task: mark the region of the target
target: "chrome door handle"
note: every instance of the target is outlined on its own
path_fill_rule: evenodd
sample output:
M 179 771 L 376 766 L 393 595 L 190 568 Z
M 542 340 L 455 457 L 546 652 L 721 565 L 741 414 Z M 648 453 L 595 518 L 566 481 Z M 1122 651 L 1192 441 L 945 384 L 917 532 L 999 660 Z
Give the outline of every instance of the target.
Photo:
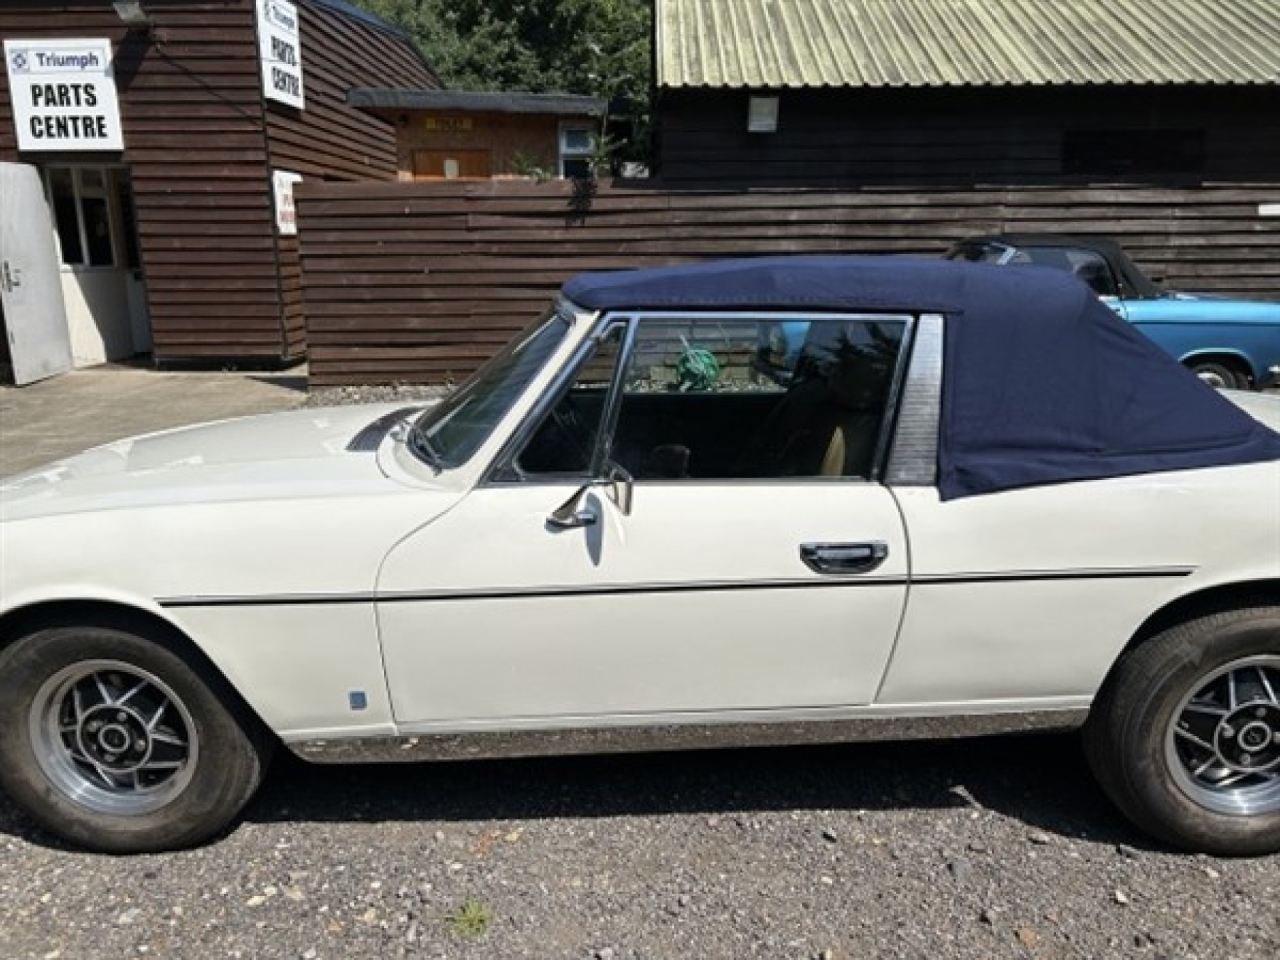
M 804 563 L 816 572 L 826 574 L 851 574 L 866 573 L 880 566 L 888 555 L 888 545 L 881 541 L 857 543 L 805 543 L 800 546 L 800 556 Z

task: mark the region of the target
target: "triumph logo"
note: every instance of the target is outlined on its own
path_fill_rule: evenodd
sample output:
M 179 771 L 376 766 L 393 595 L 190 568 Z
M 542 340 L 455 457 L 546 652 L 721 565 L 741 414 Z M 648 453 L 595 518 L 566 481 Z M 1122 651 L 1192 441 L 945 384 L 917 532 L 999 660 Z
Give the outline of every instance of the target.
M 267 20 L 284 29 L 291 32 L 297 32 L 297 23 L 296 16 L 272 0 L 264 0 L 264 11 Z
M 17 51 L 12 54 L 10 61 L 12 73 L 25 73 L 30 71 L 28 54 L 24 51 Z

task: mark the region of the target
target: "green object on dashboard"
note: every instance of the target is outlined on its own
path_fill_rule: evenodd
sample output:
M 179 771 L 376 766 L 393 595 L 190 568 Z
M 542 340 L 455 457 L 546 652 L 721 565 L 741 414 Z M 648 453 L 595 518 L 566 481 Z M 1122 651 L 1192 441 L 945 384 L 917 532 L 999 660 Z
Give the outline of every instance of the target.
M 703 348 L 688 346 L 677 361 L 676 370 L 680 390 L 707 390 L 716 383 L 720 374 L 719 364 L 712 352 Z

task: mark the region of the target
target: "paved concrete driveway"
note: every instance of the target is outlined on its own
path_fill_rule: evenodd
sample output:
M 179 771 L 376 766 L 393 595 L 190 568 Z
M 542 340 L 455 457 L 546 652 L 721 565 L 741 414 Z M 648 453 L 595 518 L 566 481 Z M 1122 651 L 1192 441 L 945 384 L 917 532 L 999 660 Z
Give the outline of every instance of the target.
M 0 387 L 0 477 L 25 470 L 99 444 L 134 435 L 211 420 L 289 409 L 299 406 L 307 399 L 305 372 L 253 373 L 158 372 L 110 366 L 81 370 L 21 388 Z

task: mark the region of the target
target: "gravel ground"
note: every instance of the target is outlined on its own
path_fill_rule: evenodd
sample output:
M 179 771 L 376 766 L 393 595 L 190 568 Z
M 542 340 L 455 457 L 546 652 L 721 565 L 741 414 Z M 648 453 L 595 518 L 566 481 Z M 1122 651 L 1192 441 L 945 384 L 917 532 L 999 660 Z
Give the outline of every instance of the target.
M 398 385 L 394 386 L 330 387 L 311 388 L 304 405 L 308 407 L 318 407 L 337 406 L 361 403 L 402 402 L 410 404 L 420 401 L 438 399 L 448 393 L 450 388 L 412 385 Z
M 118 859 L 71 852 L 30 829 L 8 802 L 0 798 L 0 949 L 6 958 L 290 958 L 413 957 L 635 960 L 639 958 L 1136 957 L 1239 959 L 1280 957 L 1280 858 L 1227 861 L 1160 850 L 1122 822 L 1091 783 L 1074 736 L 1038 736 L 981 741 L 380 767 L 313 767 L 283 756 L 241 824 L 216 843 L 184 853 Z

